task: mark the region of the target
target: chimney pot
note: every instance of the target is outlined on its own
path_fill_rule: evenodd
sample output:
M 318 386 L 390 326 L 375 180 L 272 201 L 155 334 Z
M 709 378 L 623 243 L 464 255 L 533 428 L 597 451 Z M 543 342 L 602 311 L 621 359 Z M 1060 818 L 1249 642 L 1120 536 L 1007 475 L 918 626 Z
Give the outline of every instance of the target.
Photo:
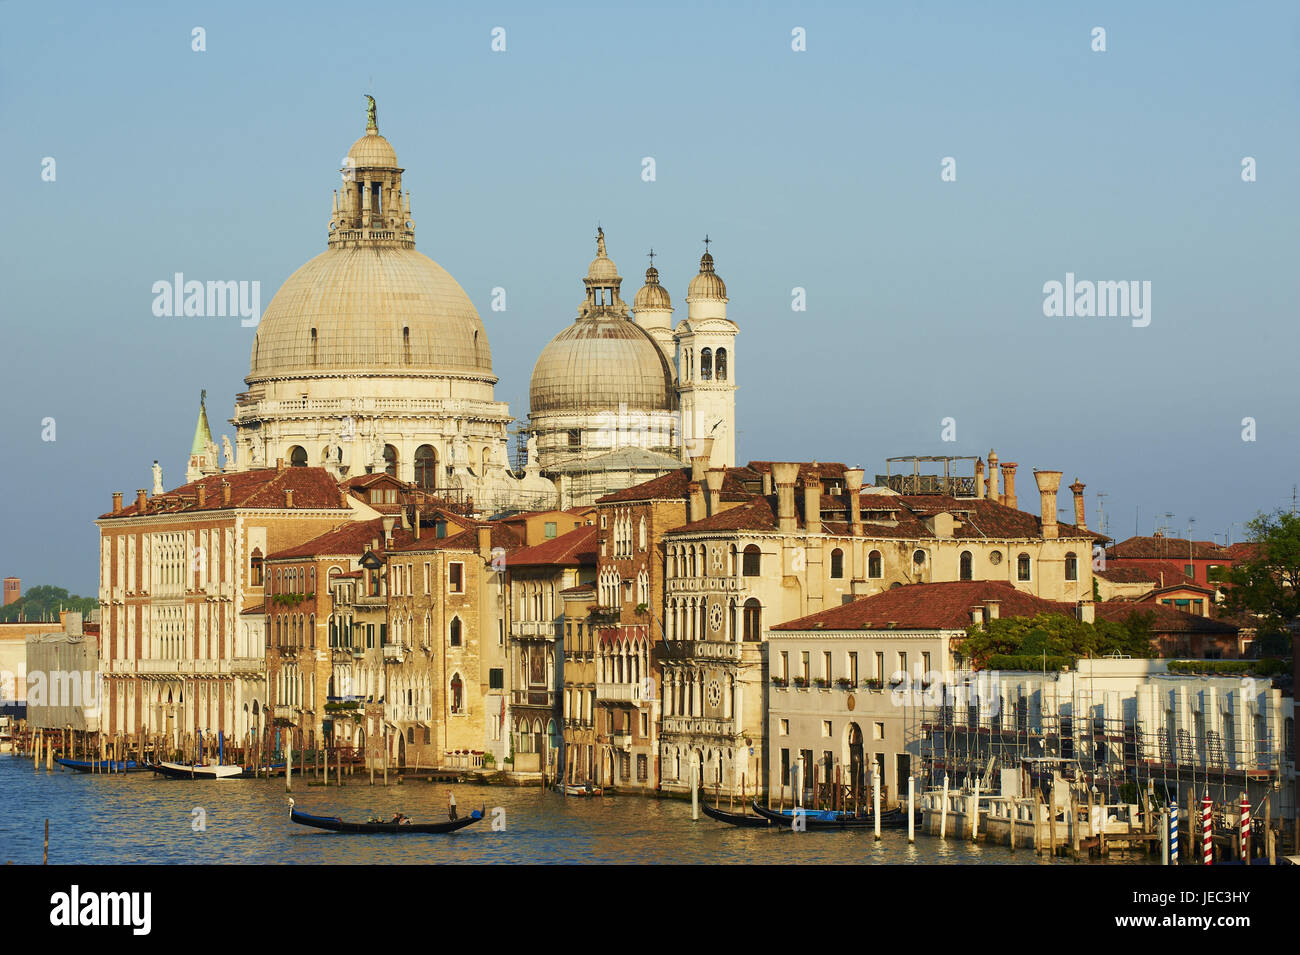
M 1044 539 L 1056 539 L 1059 535 L 1059 529 L 1056 515 L 1057 503 L 1057 494 L 1062 475 L 1060 471 L 1035 470 L 1034 475 L 1040 494 L 1042 534 Z
M 998 456 L 994 450 L 991 448 L 988 457 L 988 498 L 995 502 L 1000 502 L 1001 498 L 999 491 L 999 483 Z
M 206 505 L 207 489 L 205 483 L 199 483 L 196 490 L 197 496 L 197 507 L 203 509 Z
M 999 618 L 1000 614 L 1000 600 L 994 599 L 986 599 L 983 602 L 986 615 L 989 620 L 995 620 Z
M 693 480 L 688 483 L 687 492 L 687 503 L 688 507 L 687 522 L 691 523 L 701 519 L 705 516 L 704 509 L 704 501 L 701 487 L 698 481 Z
M 339 489 L 339 507 L 342 509 L 349 509 L 350 505 L 349 500 L 350 496 L 345 488 L 341 487 Z
M 772 474 L 778 500 L 778 520 L 779 530 L 783 533 L 792 533 L 796 530 L 797 522 L 795 512 L 794 493 L 798 472 L 798 465 L 794 463 L 772 463 Z
M 228 507 L 231 503 L 231 485 L 226 481 L 221 481 L 221 497 L 222 505 Z
M 417 541 L 420 537 L 421 519 L 421 510 L 417 507 L 414 513 L 413 532 L 413 536 Z
M 850 528 L 851 536 L 862 536 L 863 528 L 861 517 L 861 503 L 860 499 L 864 476 L 864 470 L 860 467 L 855 467 L 844 470 Z
M 820 476 L 817 470 L 811 469 L 805 474 L 804 483 L 804 515 L 807 534 L 819 534 L 821 530 L 820 506 L 821 486 Z
M 147 505 L 146 489 L 137 489 L 136 509 L 138 514 L 146 513 Z
M 1085 515 L 1084 492 L 1086 485 L 1080 482 L 1076 476 L 1075 482 L 1069 487 L 1073 494 L 1074 512 L 1074 522 L 1079 529 L 1083 530 L 1087 530 Z
M 1017 498 L 1015 488 L 1015 474 L 1018 464 L 1013 462 L 1009 462 L 1001 465 L 1004 486 L 1003 503 L 1013 509 L 1017 507 Z
M 1093 601 L 1089 599 L 1080 599 L 1077 604 L 1077 618 L 1082 622 L 1091 624 L 1095 622 L 1095 605 Z
M 491 560 L 492 549 L 491 538 L 491 525 L 484 524 L 477 527 L 477 539 L 479 555 L 485 562 Z
M 278 457 L 276 460 L 276 471 L 283 471 L 285 468 L 285 462 L 283 457 Z
M 975 467 L 975 495 L 976 499 L 985 499 L 985 469 L 983 459 L 977 459 Z
M 393 531 L 397 521 L 395 517 L 391 516 L 384 516 L 381 521 L 381 525 L 383 529 L 383 537 L 385 548 L 391 547 L 393 539 Z
M 717 513 L 720 507 L 720 492 L 724 482 L 726 472 L 724 468 L 710 468 L 705 475 L 708 492 L 708 513 L 712 515 Z
M 113 506 L 113 514 L 119 513 L 122 509 L 122 502 L 123 496 L 122 492 L 115 492 L 112 494 Z
M 284 490 L 285 502 L 285 507 L 290 508 L 294 507 L 293 498 L 293 488 L 285 488 Z

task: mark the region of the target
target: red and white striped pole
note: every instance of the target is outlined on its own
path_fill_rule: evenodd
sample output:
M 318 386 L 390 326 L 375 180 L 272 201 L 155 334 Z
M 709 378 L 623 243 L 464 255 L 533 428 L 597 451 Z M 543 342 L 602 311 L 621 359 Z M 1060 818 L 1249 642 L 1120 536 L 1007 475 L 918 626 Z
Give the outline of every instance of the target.
M 1250 806 L 1248 795 L 1243 792 L 1241 799 L 1241 820 L 1240 824 L 1241 846 L 1241 853 L 1243 861 L 1248 865 L 1250 864 L 1250 837 L 1251 833 Z
M 1202 833 L 1202 843 L 1203 861 L 1205 865 L 1211 865 L 1213 852 L 1212 817 L 1212 803 L 1207 789 L 1202 801 L 1201 811 Z

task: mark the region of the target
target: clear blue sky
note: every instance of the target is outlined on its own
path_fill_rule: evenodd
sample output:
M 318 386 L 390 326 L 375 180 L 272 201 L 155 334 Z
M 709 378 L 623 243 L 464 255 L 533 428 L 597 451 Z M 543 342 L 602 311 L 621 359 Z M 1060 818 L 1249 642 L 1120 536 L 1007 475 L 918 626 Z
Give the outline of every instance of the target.
M 487 12 L 400 2 L 378 8 L 320 2 L 134 6 L 6 3 L 0 40 L 0 163 L 9 215 L 0 239 L 4 283 L 0 572 L 93 594 L 97 567 L 93 518 L 110 506 L 111 491 L 147 487 L 157 457 L 170 487 L 182 482 L 201 387 L 219 434 L 246 376 L 253 331 L 235 320 L 154 318 L 151 283 L 172 277 L 260 280 L 264 307 L 286 276 L 324 248 L 330 197 L 345 150 L 364 128 L 364 92 L 372 91 L 412 192 L 418 247 L 450 270 L 471 296 L 489 328 L 500 399 L 525 416 L 530 372 L 541 347 L 574 318 L 598 220 L 632 297 L 651 246 L 680 316 L 707 232 L 741 332 L 736 351 L 740 459 L 838 459 L 876 473 L 891 454 L 987 454 L 1020 462 L 1021 503 L 1036 508 L 1031 468 L 1056 468 L 1087 483 L 1089 512 L 1104 491 L 1112 536 L 1125 537 L 1172 512 L 1171 529 L 1207 539 L 1262 511 L 1290 505 L 1300 439 L 1296 410 L 1299 16 L 1295 3 L 762 4 L 497 6 Z M 1089 279 L 1152 282 L 1151 326 L 1116 319 L 1043 317 L 1043 284 L 1068 273 Z M 508 312 L 489 310 L 492 287 L 508 289 Z M 1242 157 L 1257 159 L 1258 182 L 1241 182 Z M 940 420 L 956 418 L 957 442 L 940 442 Z M 957 159 L 957 182 L 940 182 L 940 161 Z M 656 158 L 658 181 L 641 181 L 642 156 Z M 489 50 L 494 26 L 506 28 L 507 52 Z M 807 312 L 791 311 L 793 287 L 807 288 Z M 807 52 L 791 51 L 792 28 L 807 29 Z M 1106 28 L 1106 53 L 1090 50 L 1094 26 Z M 191 51 L 192 27 L 205 28 L 207 52 Z M 1257 419 L 1257 441 L 1240 440 L 1245 416 Z M 57 160 L 56 182 L 40 180 L 45 156 Z M 41 441 L 44 417 L 55 418 L 57 441 Z

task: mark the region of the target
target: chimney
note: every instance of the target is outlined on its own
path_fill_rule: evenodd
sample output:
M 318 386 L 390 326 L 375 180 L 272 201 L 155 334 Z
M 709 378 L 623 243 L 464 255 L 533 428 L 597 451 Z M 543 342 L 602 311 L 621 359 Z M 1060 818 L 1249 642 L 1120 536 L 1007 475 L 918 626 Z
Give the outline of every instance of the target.
M 822 531 L 820 513 L 821 482 L 819 473 L 814 469 L 806 473 L 804 480 L 804 515 L 807 534 L 818 534 Z
M 370 550 L 373 552 L 378 552 L 380 549 L 380 539 L 377 537 L 372 538 Z
M 349 499 L 350 495 L 346 489 L 340 486 L 339 491 L 339 507 L 342 509 L 349 509 L 350 505 Z
M 999 619 L 1000 613 L 1000 600 L 994 599 L 985 599 L 983 603 L 985 615 L 989 621 Z
M 1059 533 L 1056 514 L 1057 506 L 1057 494 L 1062 475 L 1060 471 L 1043 471 L 1035 470 L 1034 475 L 1040 493 L 1042 533 L 1043 539 L 1056 539 Z
M 770 471 L 766 471 L 761 473 L 761 492 L 763 496 L 768 496 L 774 493 L 772 475 Z
M 115 492 L 112 494 L 113 506 L 112 512 L 115 514 L 120 513 L 122 509 L 122 502 L 123 496 L 122 492 Z
M 983 459 L 977 459 L 975 467 L 975 495 L 976 499 L 984 499 L 985 495 L 985 471 Z
M 977 625 L 984 622 L 984 608 L 979 605 L 974 605 L 970 610 L 970 618 L 972 623 Z
M 421 517 L 421 510 L 417 507 L 414 513 L 413 532 L 413 536 L 416 540 L 420 539 Z
M 137 514 L 145 514 L 147 507 L 146 489 L 137 489 L 136 510 Z
M 1013 462 L 1001 464 L 1004 488 L 1005 488 L 1002 501 L 1006 506 L 1015 509 L 1017 505 L 1017 499 L 1015 489 L 1015 474 L 1018 464 Z
M 995 451 L 991 449 L 988 456 L 988 490 L 987 497 L 994 502 L 1000 502 L 1001 499 L 998 488 L 998 457 Z
M 231 485 L 226 481 L 221 481 L 221 500 L 223 507 L 228 507 L 231 503 Z
M 698 481 L 692 480 L 687 487 L 687 522 L 690 523 L 701 519 L 705 516 L 704 509 L 704 501 L 701 487 Z
M 491 534 L 492 527 L 487 524 L 477 526 L 477 539 L 479 555 L 485 561 L 490 561 L 492 553 Z
M 708 513 L 712 515 L 718 512 L 720 505 L 720 494 L 726 473 L 724 468 L 709 468 L 705 476 L 708 492 Z
M 294 507 L 293 498 L 293 488 L 284 488 L 285 506 L 286 508 L 290 508 Z
M 772 473 L 778 500 L 777 514 L 778 518 L 778 529 L 783 533 L 793 533 L 797 526 L 794 498 L 795 483 L 798 475 L 798 465 L 793 463 L 772 463 Z
M 1085 514 L 1084 492 L 1086 485 L 1080 482 L 1077 477 L 1075 481 L 1069 488 L 1073 494 L 1074 512 L 1074 522 L 1079 529 L 1083 530 L 1087 530 Z
M 864 476 L 864 470 L 860 467 L 854 467 L 845 470 L 844 474 L 847 497 L 850 532 L 852 536 L 861 536 L 863 532 L 860 497 Z
M 1090 599 L 1082 599 L 1077 602 L 1077 619 L 1082 622 L 1091 624 L 1095 622 L 1095 603 Z
M 714 441 L 712 437 L 696 439 L 692 444 L 699 450 L 691 455 L 691 481 L 701 482 L 705 480 L 705 474 L 709 467 L 712 447 Z
M 386 516 L 381 519 L 381 525 L 383 529 L 383 537 L 384 545 L 386 549 L 392 546 L 393 536 L 393 530 L 396 523 L 396 518 L 391 516 Z
M 198 508 L 204 508 L 206 504 L 207 490 L 205 483 L 199 483 L 197 486 L 197 504 Z
M 278 472 L 285 470 L 285 462 L 283 457 L 276 458 L 276 469 Z

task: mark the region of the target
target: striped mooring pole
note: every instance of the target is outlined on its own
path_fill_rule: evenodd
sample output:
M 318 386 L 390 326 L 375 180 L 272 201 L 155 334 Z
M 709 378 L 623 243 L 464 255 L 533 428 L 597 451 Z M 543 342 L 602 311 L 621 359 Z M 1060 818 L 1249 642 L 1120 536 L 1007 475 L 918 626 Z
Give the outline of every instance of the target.
M 1241 800 L 1241 829 L 1240 833 L 1242 857 L 1246 864 L 1250 864 L 1249 856 L 1251 831 L 1250 806 L 1248 795 L 1243 792 Z
M 1169 825 L 1170 829 L 1169 838 L 1170 847 L 1169 852 L 1169 865 L 1178 865 L 1179 837 L 1178 825 L 1179 813 L 1178 807 L 1174 806 L 1170 808 L 1169 819 Z
M 1213 849 L 1212 820 L 1212 802 L 1207 789 L 1201 805 L 1202 839 L 1203 864 L 1212 865 Z

